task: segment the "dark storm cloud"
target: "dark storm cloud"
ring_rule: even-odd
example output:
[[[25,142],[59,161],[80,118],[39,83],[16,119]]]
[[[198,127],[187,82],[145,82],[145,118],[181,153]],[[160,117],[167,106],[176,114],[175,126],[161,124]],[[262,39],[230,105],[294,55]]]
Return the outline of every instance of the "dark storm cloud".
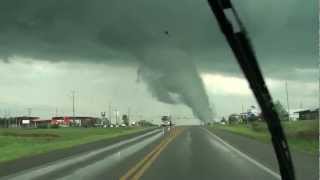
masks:
[[[51,1],[47,5],[42,1],[37,1],[24,3],[20,1],[14,4],[12,2],[6,5],[9,15],[3,15],[12,19],[3,19],[5,29],[1,29],[1,38],[5,43],[1,47],[3,56],[18,55],[55,61],[60,60],[73,60],[100,61],[107,62],[116,59],[125,59],[122,63],[126,64],[136,59],[141,65],[141,72],[148,70],[159,75],[156,79],[152,79],[147,73],[141,73],[142,78],[148,85],[153,95],[160,101],[167,103],[183,103],[191,108],[195,116],[204,121],[212,119],[208,99],[199,75],[187,52],[191,50],[191,46],[186,46],[190,40],[188,36],[192,39],[192,31],[183,31],[186,27],[191,27],[196,24],[190,25],[187,19],[191,4],[187,4],[186,9],[182,8],[178,14],[184,15],[186,19],[180,19],[180,15],[175,18],[177,11],[168,4],[156,2],[152,3],[145,1],[127,3],[126,7],[119,1],[80,1],[66,1],[62,4],[58,1]],[[173,102],[174,97],[177,97],[177,102]],[[163,48],[170,46],[169,51]],[[11,15],[10,12],[19,12]],[[181,69],[182,74],[176,70]],[[122,56],[127,53],[127,57]],[[181,53],[176,54],[177,50]],[[162,61],[158,66],[159,61]]]
[[[172,8],[170,11],[170,6],[163,3],[158,4],[139,1],[137,2],[126,3],[118,1],[103,1],[99,0],[91,1],[78,0],[62,1],[23,1],[1,1],[0,18],[0,53],[3,59],[8,59],[9,56],[18,55],[32,57],[39,59],[60,60],[70,59],[96,61],[109,61],[115,58],[130,61],[134,58],[130,57],[119,58],[125,53],[136,55],[141,49],[154,43],[167,40],[163,33],[166,28],[173,34],[177,41],[183,37],[183,28],[172,19],[175,14]],[[181,30],[176,30],[177,26]]]
[[[137,0],[133,1],[111,0],[2,0],[0,4],[0,58],[8,62],[12,56],[20,56],[53,61],[85,61],[120,64],[127,65],[134,62],[140,63],[143,80],[148,83],[150,90],[157,99],[163,102],[172,103],[177,99],[192,108],[198,118],[207,119],[210,110],[204,89],[194,64],[199,67],[199,71],[227,73],[239,76],[239,71],[235,70],[235,61],[222,35],[217,27],[214,19],[205,0],[197,1],[192,0],[174,1]],[[233,1],[244,20],[257,51],[260,62],[267,74],[281,78],[294,77],[294,68],[311,69],[316,62],[317,26],[316,27],[317,17],[316,0],[311,0],[307,3],[299,0],[269,1]],[[158,79],[154,80],[146,73],[149,69],[160,74]],[[190,74],[181,74],[174,69],[190,70]],[[182,81],[187,82],[185,77],[189,77],[190,84],[178,82]],[[204,109],[204,113],[199,111]],[[173,63],[167,60],[171,59]]]
[[[97,0],[68,0],[64,1],[58,0],[2,0],[0,8],[0,53],[3,58],[15,55],[22,55],[57,60],[68,59],[65,57],[88,60],[105,60],[122,55],[123,51],[132,53],[149,45],[166,42],[166,38],[163,32],[168,30],[176,46],[190,52],[195,56],[205,53],[208,58],[197,58],[197,62],[214,69],[216,63],[225,64],[224,59],[230,56],[223,38],[216,26],[205,0],[199,1],[186,0],[182,1],[150,1],[144,0],[128,1],[111,0],[107,1]],[[317,32],[317,2],[312,0],[307,3],[297,0],[291,0],[279,1],[274,0],[270,1],[233,1],[244,20],[257,47],[258,54],[263,64],[271,64],[276,63],[281,65],[292,64],[302,67],[312,67],[312,61],[316,56]]]
[[[242,18],[247,28],[256,51],[258,59],[266,74],[275,78],[279,78],[297,80],[310,80],[310,76],[296,73],[296,69],[315,69],[316,67],[318,54],[317,50],[318,44],[318,28],[317,1],[314,0],[306,2],[295,0],[290,0],[278,1],[273,0],[269,1],[234,1],[236,7],[239,11]],[[224,63],[214,63],[208,60],[214,56],[219,57],[215,59],[224,62],[230,60],[232,56],[228,51],[230,49],[221,48],[215,51],[213,47],[213,52],[204,55],[203,67],[209,71],[218,66],[218,71],[233,73],[231,67],[227,67],[224,71]]]

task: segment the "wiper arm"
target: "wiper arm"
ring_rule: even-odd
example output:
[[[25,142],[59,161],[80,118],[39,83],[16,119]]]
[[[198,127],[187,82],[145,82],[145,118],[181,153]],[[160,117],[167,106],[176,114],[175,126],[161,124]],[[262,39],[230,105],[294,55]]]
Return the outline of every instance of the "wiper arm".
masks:
[[[261,108],[263,115],[266,120],[275,152],[278,160],[279,167],[282,179],[287,180],[294,180],[295,178],[294,169],[287,141],[282,128],[278,114],[276,110],[260,69],[253,49],[247,36],[245,29],[240,20],[239,17],[230,0],[208,0],[211,9],[217,20],[221,30],[224,34],[248,82]]]

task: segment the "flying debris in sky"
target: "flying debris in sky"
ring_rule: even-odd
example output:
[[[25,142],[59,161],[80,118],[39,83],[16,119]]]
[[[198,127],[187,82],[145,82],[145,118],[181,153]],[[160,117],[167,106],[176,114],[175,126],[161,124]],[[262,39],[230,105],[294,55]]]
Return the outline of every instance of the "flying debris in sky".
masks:
[[[169,32],[167,30],[165,31],[163,32],[168,36],[169,36]]]

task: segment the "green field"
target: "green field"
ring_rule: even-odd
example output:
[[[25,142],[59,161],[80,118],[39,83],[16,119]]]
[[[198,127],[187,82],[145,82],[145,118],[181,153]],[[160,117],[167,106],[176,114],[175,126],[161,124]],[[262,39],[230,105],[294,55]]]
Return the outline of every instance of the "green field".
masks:
[[[28,156],[33,155],[44,153],[54,150],[72,147],[76,145],[82,144],[95,141],[112,138],[144,130],[143,128],[109,128],[105,129],[101,128],[69,128],[47,129],[30,129],[10,128],[8,129],[0,128],[0,163]]]
[[[318,126],[319,128],[319,121],[296,121],[294,122],[284,122],[282,123],[290,148],[300,151],[312,154],[316,154],[319,150],[319,143],[318,139],[319,131]],[[213,131],[216,129],[225,130],[237,134],[258,140],[262,142],[269,143],[271,142],[269,133],[266,123],[262,122],[256,122],[249,124],[238,124],[226,125],[216,124],[212,125],[208,128]]]

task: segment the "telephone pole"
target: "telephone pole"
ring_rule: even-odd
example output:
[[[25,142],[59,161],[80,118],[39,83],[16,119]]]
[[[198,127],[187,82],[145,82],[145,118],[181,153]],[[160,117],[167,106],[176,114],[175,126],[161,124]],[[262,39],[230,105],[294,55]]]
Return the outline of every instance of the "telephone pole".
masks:
[[[73,119],[74,121],[75,113],[75,91],[73,91],[75,90],[71,91],[72,95],[72,109],[73,115]]]
[[[116,107],[115,109],[115,115],[116,125],[118,125],[118,111]]]
[[[130,107],[128,107],[128,111],[127,114],[129,120],[130,118]]]
[[[27,108],[29,118],[31,116],[32,112],[32,108]]]
[[[290,119],[290,110],[289,99],[288,90],[287,79],[285,82],[286,97],[287,105],[288,115],[289,121]]]
[[[303,109],[303,105],[302,101],[300,101],[299,108],[302,109]]]
[[[111,125],[112,123],[112,110],[111,103],[109,103],[108,108],[108,112],[109,110],[108,115],[109,113],[109,120]]]
[[[59,116],[58,115],[58,108],[56,108],[55,111],[55,117]]]
[[[319,85],[318,90],[318,119],[320,122],[320,59],[318,56],[318,79],[319,77],[318,82],[319,80],[318,85]],[[319,49],[320,51],[320,47],[319,45]],[[319,123],[319,127],[320,129],[320,125]],[[320,34],[320,31],[319,32]]]

